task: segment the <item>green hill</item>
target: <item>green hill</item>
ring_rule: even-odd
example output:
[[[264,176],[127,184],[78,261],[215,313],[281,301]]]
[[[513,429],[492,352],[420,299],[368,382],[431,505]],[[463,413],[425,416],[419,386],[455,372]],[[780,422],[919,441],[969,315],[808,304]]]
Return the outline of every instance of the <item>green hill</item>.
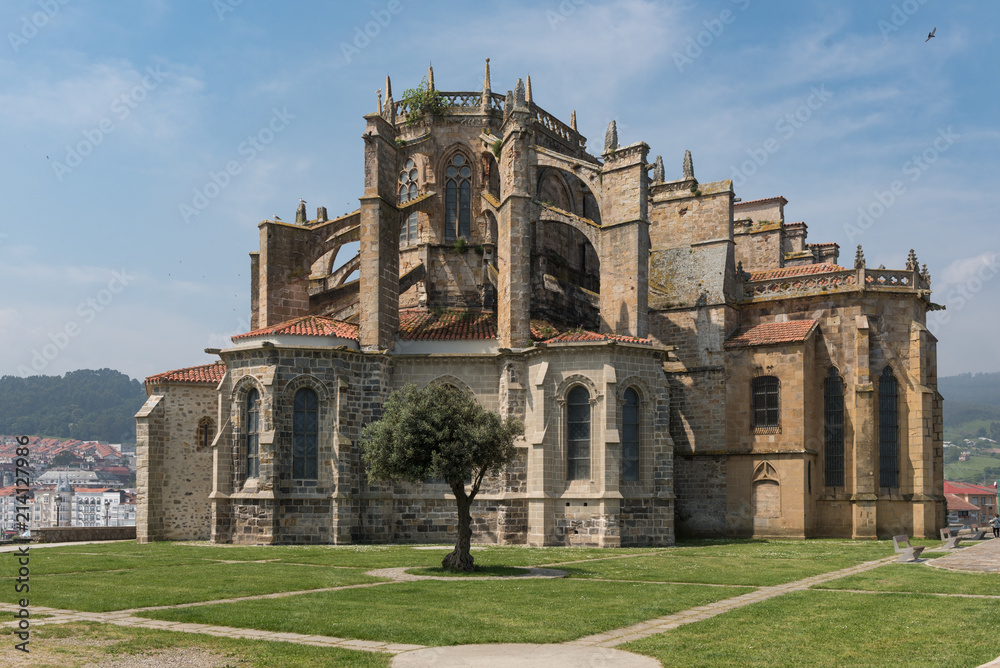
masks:
[[[134,416],[147,398],[142,383],[112,369],[70,371],[63,376],[0,377],[0,434],[18,434],[124,443],[134,443],[136,439]]]

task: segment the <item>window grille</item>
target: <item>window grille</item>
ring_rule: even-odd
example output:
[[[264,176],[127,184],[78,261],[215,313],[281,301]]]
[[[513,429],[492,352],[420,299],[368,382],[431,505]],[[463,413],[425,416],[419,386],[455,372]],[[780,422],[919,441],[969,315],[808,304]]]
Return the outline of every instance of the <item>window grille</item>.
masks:
[[[899,486],[899,448],[898,383],[890,367],[886,366],[881,375],[879,385],[879,483],[881,488],[893,488]]]
[[[844,408],[843,381],[838,374],[836,368],[831,368],[824,384],[824,438],[825,460],[825,480],[826,486],[844,486]]]
[[[569,393],[567,399],[567,480],[587,480],[590,476],[590,399],[588,390],[581,386],[575,386]]]
[[[622,481],[639,481],[639,400],[637,392],[629,387],[624,394],[624,403],[622,412]]]
[[[752,379],[752,396],[753,428],[760,433],[776,432],[779,426],[779,383],[777,378],[773,376],[762,376]]]
[[[297,479],[316,479],[318,466],[318,400],[316,392],[308,388],[304,388],[297,391],[294,397],[293,428],[293,455],[292,478]]]

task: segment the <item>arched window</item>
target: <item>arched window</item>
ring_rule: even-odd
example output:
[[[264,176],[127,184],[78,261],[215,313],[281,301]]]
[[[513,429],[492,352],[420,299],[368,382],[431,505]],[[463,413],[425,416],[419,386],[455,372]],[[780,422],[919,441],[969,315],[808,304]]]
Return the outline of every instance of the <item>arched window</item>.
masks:
[[[898,487],[899,469],[899,442],[898,429],[899,425],[898,410],[898,384],[890,367],[886,365],[879,380],[879,487],[888,488]]]
[[[471,228],[471,169],[465,157],[461,154],[454,155],[445,171],[446,183],[445,240],[454,240],[458,237],[469,238]]]
[[[588,390],[582,386],[575,386],[567,395],[567,480],[588,480],[590,476],[590,398]]]
[[[246,465],[245,469],[247,478],[254,478],[259,477],[259,392],[253,388],[247,395],[245,402],[245,453]]]
[[[400,205],[417,198],[417,182],[418,172],[413,158],[407,160],[403,169],[400,173],[398,187],[398,199]],[[418,214],[414,210],[400,225],[400,246],[415,243],[418,239]]]
[[[624,392],[624,404],[622,410],[622,464],[621,475],[622,481],[639,481],[639,398],[637,393],[634,389],[630,388]]]
[[[308,388],[298,389],[294,396],[292,478],[297,479],[316,479],[318,467],[318,400],[316,392]]]
[[[824,438],[825,460],[825,486],[844,486],[844,407],[843,382],[835,368],[831,367],[824,383]]]
[[[771,432],[775,431],[779,425],[779,386],[778,379],[773,376],[762,376],[752,379],[752,410],[753,426],[755,430]]]
[[[200,451],[211,447],[213,441],[215,436],[214,431],[214,424],[212,420],[208,418],[203,418],[198,424],[196,439],[196,449]]]

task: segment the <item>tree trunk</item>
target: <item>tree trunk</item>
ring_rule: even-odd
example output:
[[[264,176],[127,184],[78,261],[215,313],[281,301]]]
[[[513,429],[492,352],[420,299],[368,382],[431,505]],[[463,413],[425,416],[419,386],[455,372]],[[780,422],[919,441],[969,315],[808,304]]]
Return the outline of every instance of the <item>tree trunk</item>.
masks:
[[[455,494],[458,507],[458,524],[457,537],[455,549],[442,560],[442,568],[470,572],[474,570],[474,560],[470,553],[471,541],[471,515],[470,511],[472,499],[467,497],[462,489],[462,495]]]

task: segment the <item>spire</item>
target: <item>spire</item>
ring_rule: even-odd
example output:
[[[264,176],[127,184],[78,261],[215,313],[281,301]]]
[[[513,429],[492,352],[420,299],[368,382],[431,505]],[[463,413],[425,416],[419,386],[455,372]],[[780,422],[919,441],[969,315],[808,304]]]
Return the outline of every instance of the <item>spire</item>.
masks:
[[[307,220],[307,214],[305,204],[307,203],[303,200],[301,198],[296,211],[296,224],[301,225],[306,224]]]
[[[514,105],[514,95],[512,91],[508,90],[506,94],[504,108],[504,115],[505,119],[513,111]]]
[[[921,273],[920,275],[927,284],[929,286],[931,282],[931,277],[928,268],[925,262],[922,266]]]
[[[661,155],[658,155],[654,163],[653,170],[653,182],[661,182],[665,181],[665,170],[663,161]]]
[[[617,150],[618,146],[618,137],[616,125],[616,121],[612,119],[606,131],[604,153],[608,153]]]
[[[692,158],[690,150],[686,150],[685,153],[683,165],[683,178],[686,180],[691,180],[695,179],[694,175]]]
[[[919,270],[919,264],[916,257],[914,249],[910,249],[906,264],[906,270],[910,271]]]
[[[435,89],[434,77],[433,66],[429,64],[428,75],[428,91],[434,91]]]
[[[576,112],[574,109],[571,114],[570,125],[572,130],[577,131],[578,131],[577,126]]]
[[[377,113],[381,113],[383,108],[382,101],[382,89],[376,89],[377,99]]]
[[[387,99],[392,97],[391,82],[390,77],[387,73],[385,84],[385,91]]]
[[[515,108],[521,108],[526,106],[526,92],[524,82],[519,78],[517,81],[514,91],[514,100]]]
[[[532,89],[530,75],[528,75],[526,79],[526,103],[532,103]]]
[[[860,269],[865,268],[866,264],[861,244],[860,243],[857,247],[855,262],[855,268]]]
[[[385,84],[386,96],[384,105],[380,108],[381,115],[390,123],[395,124],[395,106],[392,94],[391,85],[391,81],[389,76],[387,73]]]
[[[484,95],[491,92],[491,83],[490,64],[490,59],[487,57],[485,60],[485,68],[484,83],[483,87]]]

